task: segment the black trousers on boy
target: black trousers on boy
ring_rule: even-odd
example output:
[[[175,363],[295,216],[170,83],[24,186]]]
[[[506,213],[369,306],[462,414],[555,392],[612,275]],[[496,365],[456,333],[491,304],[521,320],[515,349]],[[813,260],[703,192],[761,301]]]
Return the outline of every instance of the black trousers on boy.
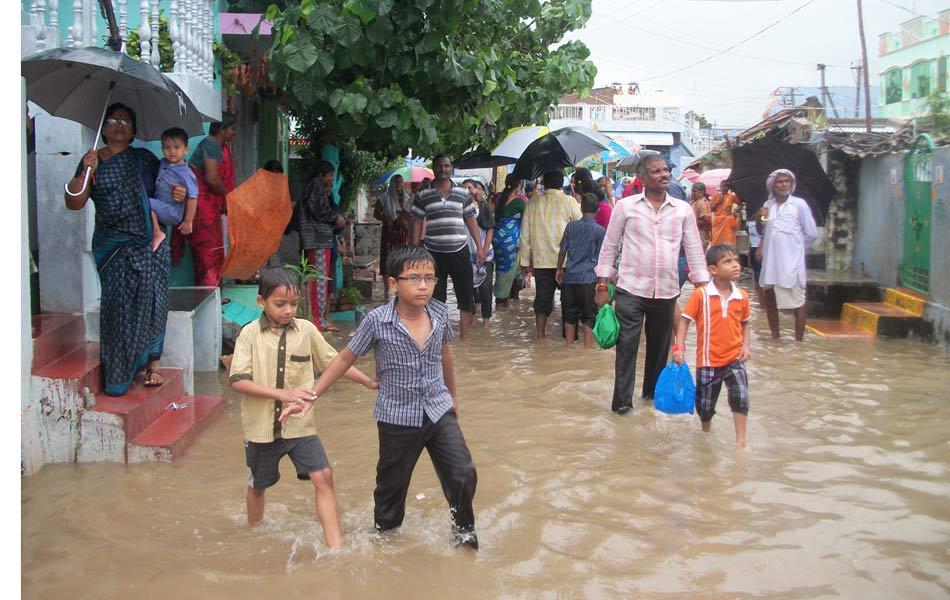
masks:
[[[616,346],[615,371],[615,379],[612,403],[612,410],[616,412],[623,407],[631,407],[635,381],[636,362],[644,319],[646,316],[646,353],[642,392],[643,397],[652,399],[657,380],[669,357],[676,298],[664,299],[646,298],[633,295],[619,288],[615,288],[615,312],[620,325],[620,331]]]
[[[377,467],[374,516],[376,530],[383,531],[400,526],[405,518],[405,504],[412,473],[423,449],[427,450],[449,505],[455,530],[462,533],[474,532],[473,498],[475,493],[477,478],[475,467],[459,426],[455,412],[450,410],[434,423],[424,416],[422,428],[394,425],[377,421],[379,440],[379,461]]]

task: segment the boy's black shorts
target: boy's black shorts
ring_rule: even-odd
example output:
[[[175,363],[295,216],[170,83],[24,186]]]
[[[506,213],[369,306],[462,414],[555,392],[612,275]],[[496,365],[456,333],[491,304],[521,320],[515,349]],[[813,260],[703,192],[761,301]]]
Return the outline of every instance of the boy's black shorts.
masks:
[[[561,298],[563,319],[565,323],[575,325],[580,322],[589,327],[593,328],[595,322],[597,309],[594,300],[596,283],[588,284],[563,284],[561,290]]]
[[[248,471],[248,486],[255,489],[265,489],[277,483],[280,478],[278,465],[282,457],[289,454],[296,469],[298,480],[308,480],[311,473],[331,467],[326,454],[318,435],[312,435],[298,438],[276,440],[268,443],[260,443],[244,441]]]

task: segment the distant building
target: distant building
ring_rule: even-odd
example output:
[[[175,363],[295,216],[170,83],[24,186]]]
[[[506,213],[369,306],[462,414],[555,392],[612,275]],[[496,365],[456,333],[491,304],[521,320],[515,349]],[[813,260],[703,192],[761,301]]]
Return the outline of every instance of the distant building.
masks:
[[[927,114],[926,97],[934,91],[946,92],[948,88],[948,72],[947,57],[950,53],[950,9],[944,9],[938,13],[937,19],[930,19],[920,16],[902,23],[900,31],[895,33],[884,33],[879,36],[879,49],[881,97],[881,116],[889,118],[900,117],[908,118]]]
[[[632,152],[642,148],[663,152],[678,168],[683,157],[702,156],[714,145],[709,131],[701,130],[694,112],[684,113],[682,101],[675,95],[661,91],[643,91],[635,81],[624,84],[615,82],[609,86],[593,89],[587,97],[581,99],[575,94],[563,95],[557,105],[551,107],[548,127],[552,130],[567,126],[586,126],[604,133]]]

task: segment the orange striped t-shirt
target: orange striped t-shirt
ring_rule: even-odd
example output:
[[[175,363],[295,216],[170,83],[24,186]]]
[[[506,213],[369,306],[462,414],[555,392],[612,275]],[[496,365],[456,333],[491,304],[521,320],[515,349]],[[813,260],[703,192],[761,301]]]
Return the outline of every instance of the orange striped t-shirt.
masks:
[[[697,327],[697,344],[696,367],[719,367],[727,365],[739,357],[743,341],[742,325],[751,319],[751,313],[748,295],[733,283],[731,292],[723,307],[723,299],[714,283],[710,282],[705,286],[694,291],[682,313],[683,317],[695,322]]]

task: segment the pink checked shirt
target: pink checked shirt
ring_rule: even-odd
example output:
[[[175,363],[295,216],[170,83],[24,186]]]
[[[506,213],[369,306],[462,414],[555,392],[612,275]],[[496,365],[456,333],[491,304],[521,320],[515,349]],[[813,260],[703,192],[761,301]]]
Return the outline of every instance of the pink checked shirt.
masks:
[[[613,209],[595,270],[598,277],[617,278],[617,287],[628,293],[647,298],[667,299],[679,296],[678,261],[681,243],[685,250],[690,271],[690,280],[698,284],[709,280],[704,253],[693,210],[688,203],[668,195],[657,212],[641,193],[619,200]],[[620,255],[619,270],[614,267],[618,251]]]

